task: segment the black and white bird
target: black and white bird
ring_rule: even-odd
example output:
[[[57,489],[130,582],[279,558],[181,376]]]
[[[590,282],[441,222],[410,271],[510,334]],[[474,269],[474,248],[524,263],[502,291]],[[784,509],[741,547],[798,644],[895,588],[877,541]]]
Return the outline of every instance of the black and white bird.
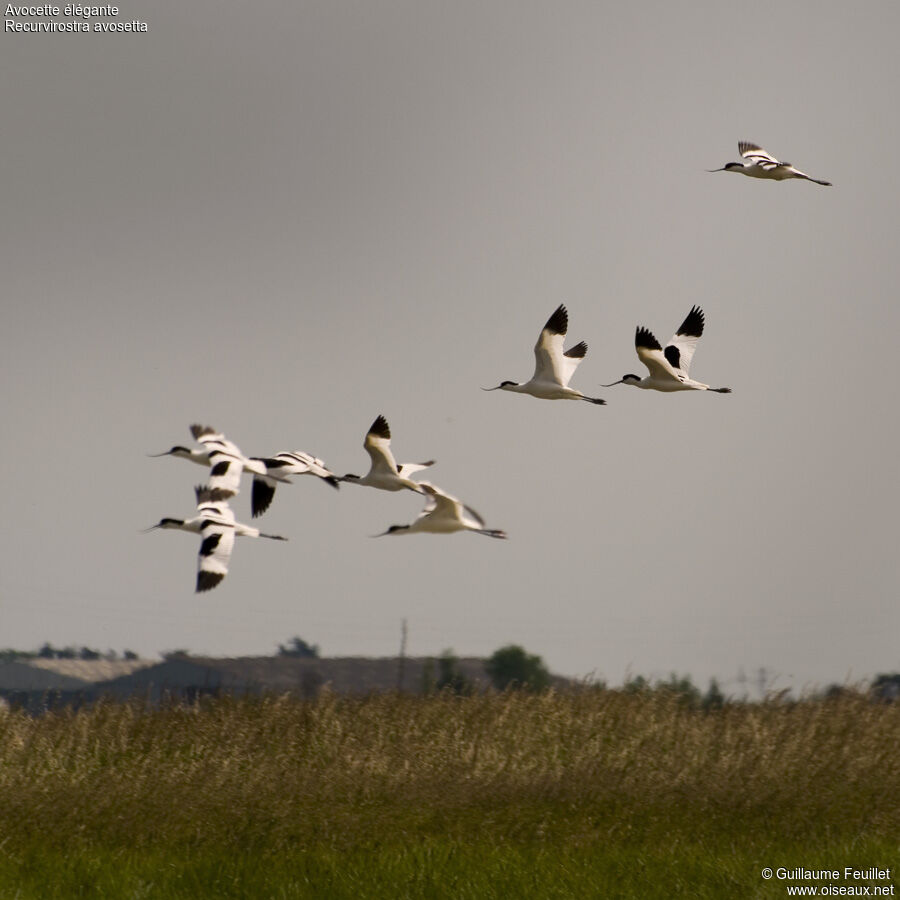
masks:
[[[690,366],[699,338],[703,335],[704,323],[704,313],[698,306],[694,306],[666,347],[662,348],[659,342],[649,330],[640,325],[636,330],[635,343],[637,355],[649,371],[650,375],[642,379],[638,375],[627,374],[620,380],[604,387],[610,387],[616,384],[626,384],[641,388],[667,392],[689,390],[705,390],[721,393],[731,393],[731,388],[712,388],[689,377]]]
[[[398,465],[393,456],[390,445],[391,435],[389,424],[383,415],[378,415],[370,427],[365,437],[363,445],[371,460],[369,472],[363,477],[353,474],[345,474],[340,481],[367,486],[386,491],[396,491],[407,489],[422,493],[419,483],[409,477],[414,473],[434,465],[435,460],[419,463],[407,463]]]
[[[288,476],[301,475],[314,475],[335,488],[339,488],[339,479],[325,465],[323,461],[301,450],[279,452],[271,457],[252,457],[251,460],[261,462],[265,469],[265,474],[254,474],[251,498],[251,511],[253,518],[262,515],[270,506],[278,483],[292,483]]]
[[[600,405],[605,404],[605,400],[586,396],[581,392],[569,387],[569,382],[577,367],[587,353],[588,345],[583,340],[564,353],[563,348],[568,326],[568,315],[565,305],[560,305],[547,320],[534,346],[535,368],[532,378],[523,384],[507,380],[494,388],[484,389],[490,391],[499,389],[526,394],[541,399],[562,399],[581,400]]]
[[[208,484],[211,489],[226,492],[229,498],[239,492],[241,472],[246,471],[260,476],[268,474],[265,465],[259,460],[246,457],[234,443],[226,439],[224,435],[211,427],[194,424],[190,426],[191,433],[202,448],[189,448],[179,445],[174,446],[164,453],[150,455],[157,457],[168,455],[191,461],[197,464],[210,467],[211,471]]]
[[[202,539],[198,557],[198,568],[195,592],[207,591],[217,586],[226,576],[236,535],[251,537],[261,537],[282,541],[288,540],[283,536],[261,533],[258,529],[236,522],[234,514],[227,502],[230,494],[226,491],[198,485],[195,489],[197,504],[197,515],[189,520],[165,517],[145,531],[157,529],[175,529],[200,534]]]
[[[811,181],[824,186],[831,186],[830,182],[813,178],[797,169],[787,162],[781,162],[756,144],[751,142],[742,141],[737,143],[744,162],[730,162],[721,168],[707,171],[713,172],[722,171],[735,172],[752,177],[778,181],[797,178]]]
[[[407,525],[393,525],[379,536],[421,533],[446,534],[462,531],[470,531],[494,538],[503,539],[507,537],[505,531],[485,528],[485,522],[478,513],[457,499],[428,482],[423,481],[418,484],[426,495],[425,507],[415,521]]]

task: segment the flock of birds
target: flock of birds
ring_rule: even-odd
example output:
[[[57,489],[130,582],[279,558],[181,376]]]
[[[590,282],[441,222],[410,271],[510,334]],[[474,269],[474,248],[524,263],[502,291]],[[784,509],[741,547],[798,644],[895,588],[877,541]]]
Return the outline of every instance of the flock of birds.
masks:
[[[239,492],[242,473],[252,474],[251,513],[254,518],[269,510],[278,484],[291,484],[291,476],[313,475],[337,489],[344,482],[387,491],[411,490],[424,496],[425,506],[411,524],[393,525],[378,536],[420,533],[447,534],[465,530],[502,540],[508,536],[501,530],[487,528],[483,519],[472,508],[428,481],[415,481],[411,476],[432,466],[435,462],[397,464],[391,451],[391,432],[387,420],[379,414],[367,432],[363,445],[371,461],[366,476],[350,474],[338,477],[320,459],[300,450],[280,452],[270,457],[246,457],[234,443],[212,427],[195,424],[189,428],[198,447],[174,446],[164,453],[151,455],[179,457],[209,468],[208,482],[195,488],[197,514],[189,519],[165,517],[148,529],[177,529],[201,535],[196,588],[197,593],[215,588],[226,576],[236,536],[259,537],[282,541],[287,539],[238,522],[228,502]],[[664,392],[692,390],[732,393],[729,387],[715,388],[690,378],[690,365],[705,322],[702,308],[694,306],[665,347],[642,325],[635,330],[636,354],[649,373],[645,378],[631,373],[604,387],[621,384]],[[534,345],[535,367],[531,379],[523,384],[508,380],[487,391],[500,390],[526,394],[539,399],[572,399],[604,406],[604,399],[588,396],[568,385],[589,347],[583,340],[565,352],[564,343],[568,328],[568,311],[560,304],[547,321]],[[738,172],[751,177],[780,181],[796,177],[829,187],[831,183],[815,179],[770,155],[756,144],[741,141],[738,145],[743,162],[730,162],[716,171]]]

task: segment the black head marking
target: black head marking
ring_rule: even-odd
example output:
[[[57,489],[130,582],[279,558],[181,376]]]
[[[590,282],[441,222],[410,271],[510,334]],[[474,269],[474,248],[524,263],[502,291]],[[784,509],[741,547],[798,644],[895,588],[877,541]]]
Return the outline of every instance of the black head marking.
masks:
[[[506,386],[518,386],[518,383],[513,381],[507,380],[500,383],[499,387],[502,388]]]
[[[568,314],[565,306],[561,304],[550,317],[543,328],[553,334],[566,335],[568,326]]]
[[[587,342],[582,341],[564,353],[564,356],[575,359],[583,359],[586,355],[588,348]]]
[[[411,527],[407,524],[408,525],[393,525],[388,528],[386,534],[392,534],[407,530]]]
[[[184,524],[184,520],[182,519],[167,517],[161,519],[156,527],[160,527],[163,528],[170,525],[176,527],[178,527]]]
[[[635,344],[636,348],[643,348],[651,350],[662,350],[661,346],[653,334],[646,327],[640,326],[636,329]]]
[[[728,162],[722,169],[727,170],[734,168],[744,168],[743,164],[738,162]]]

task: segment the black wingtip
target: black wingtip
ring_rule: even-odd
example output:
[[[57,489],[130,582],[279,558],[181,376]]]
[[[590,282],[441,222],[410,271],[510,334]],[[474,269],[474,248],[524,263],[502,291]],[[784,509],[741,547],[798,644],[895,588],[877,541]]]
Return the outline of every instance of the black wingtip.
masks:
[[[704,314],[700,306],[694,305],[676,333],[676,336],[700,337],[703,333],[705,320]]]
[[[371,426],[368,433],[377,437],[387,439],[391,439],[391,433],[389,425],[387,421],[383,415],[379,414],[374,421]]]
[[[662,348],[660,344],[653,334],[646,328],[642,326],[637,327],[635,337],[635,344],[636,348],[643,348],[651,350],[661,350]]]
[[[228,502],[231,498],[235,496],[236,492],[232,490],[221,488],[210,488],[208,484],[195,486],[195,495],[197,504],[209,502],[217,503],[222,502]]]
[[[213,434],[217,433],[213,427],[196,424],[191,424],[190,429],[191,433],[195,440],[197,440],[202,436],[209,434]]]
[[[197,575],[196,590],[197,593],[208,591],[216,587],[225,577],[223,574],[204,570],[200,570]]]
[[[251,500],[251,516],[255,518],[265,513],[271,504],[275,491],[275,487],[258,478],[254,478],[252,483]]]
[[[588,348],[588,344],[583,341],[574,346],[563,354],[566,357],[576,359],[583,359],[586,355]]]
[[[553,334],[566,335],[568,326],[568,314],[565,305],[561,304],[550,317],[543,328]]]
[[[195,485],[194,491],[197,504],[208,502],[227,502],[234,494],[235,492],[220,488],[213,489],[207,484]]]

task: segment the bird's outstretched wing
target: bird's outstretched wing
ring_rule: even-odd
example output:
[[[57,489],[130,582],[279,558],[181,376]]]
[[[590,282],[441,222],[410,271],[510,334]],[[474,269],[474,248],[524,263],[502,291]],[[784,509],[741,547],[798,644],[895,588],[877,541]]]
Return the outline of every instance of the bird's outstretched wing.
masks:
[[[738,147],[742,157],[752,163],[757,165],[766,170],[770,170],[782,166],[789,166],[789,164],[781,162],[755,143],[744,141],[740,141]]]
[[[682,381],[684,377],[679,371],[673,368],[667,359],[660,344],[653,334],[643,326],[639,326],[636,330],[635,341],[635,346],[638,357],[650,372],[651,377],[662,380],[668,380]]]
[[[389,424],[383,415],[379,415],[374,421],[366,435],[364,442],[364,448],[370,457],[372,472],[398,474],[398,469],[390,448],[391,434]]]
[[[401,464],[398,468],[399,475],[403,478],[409,478],[414,473],[425,469],[435,464],[435,460],[430,460],[422,463],[409,463]]]
[[[193,424],[190,428],[193,438],[207,451],[210,467],[210,475],[209,484],[210,488],[229,492],[232,497],[239,492],[241,475],[245,459],[239,448],[212,427]]]
[[[227,493],[220,489],[212,489],[207,486],[202,486],[195,489],[198,504],[197,508],[200,521],[201,546],[198,555],[198,568],[196,586],[196,592],[204,592],[217,586],[226,576],[235,538],[235,517],[227,502]]]
[[[266,473],[255,475],[252,483],[251,510],[253,518],[262,515],[271,505],[278,482],[288,484],[292,483],[288,476],[308,474],[315,475],[335,488],[339,488],[339,479],[325,465],[323,461],[301,450],[280,452],[269,458],[252,458],[257,462],[262,463]]]
[[[541,331],[534,347],[535,365],[533,380],[537,381],[552,382],[562,385],[566,384],[581,358],[575,358],[574,363],[564,361],[563,345],[568,326],[568,314],[565,306],[561,304],[552,314]],[[571,369],[566,378],[566,372],[570,365]]]
[[[682,371],[685,376],[689,375],[690,366],[699,338],[703,335],[704,321],[704,313],[696,304],[691,310],[664,350],[664,356],[673,369]]]

